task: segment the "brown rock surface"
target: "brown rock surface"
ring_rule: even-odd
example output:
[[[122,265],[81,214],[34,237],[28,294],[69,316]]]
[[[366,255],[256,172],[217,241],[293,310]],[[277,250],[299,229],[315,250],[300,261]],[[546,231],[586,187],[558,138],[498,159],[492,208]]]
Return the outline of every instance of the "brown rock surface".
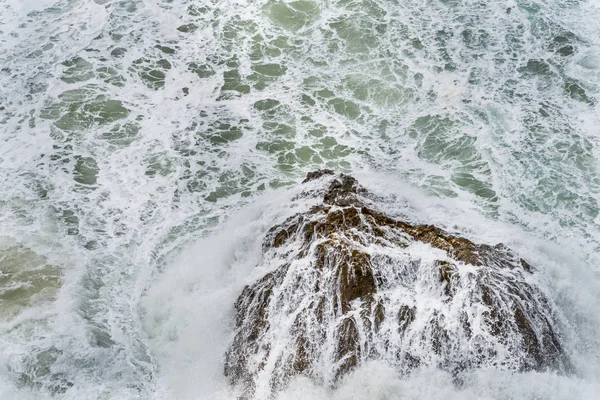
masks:
[[[236,335],[226,355],[225,374],[248,395],[264,396],[283,386],[292,375],[303,374],[332,386],[342,376],[360,363],[370,359],[379,359],[391,364],[402,374],[422,365],[433,365],[455,373],[479,366],[492,366],[512,370],[566,370],[568,363],[563,353],[553,313],[547,300],[538,288],[528,283],[531,267],[504,245],[480,245],[430,225],[415,225],[391,218],[368,206],[364,196],[368,193],[354,178],[325,170],[308,174],[306,182],[317,179],[329,180],[323,196],[323,204],[290,218],[270,230],[265,241],[265,256],[278,261],[281,266],[243,290],[236,303]],[[440,259],[432,261],[415,250],[419,242]]]

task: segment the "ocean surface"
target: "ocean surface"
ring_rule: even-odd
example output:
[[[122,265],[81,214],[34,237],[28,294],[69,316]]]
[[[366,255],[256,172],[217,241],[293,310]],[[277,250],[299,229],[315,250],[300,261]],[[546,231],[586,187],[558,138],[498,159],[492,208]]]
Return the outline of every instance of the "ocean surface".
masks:
[[[0,0],[0,399],[232,399],[232,393],[223,374],[223,356],[232,338],[234,303],[242,288],[261,276],[256,269],[265,232],[301,206],[291,201],[307,171],[325,167],[354,175],[367,188],[387,199],[383,207],[458,233],[480,243],[506,243],[537,269],[534,278],[560,314],[563,340],[574,367],[573,374],[504,371],[500,368],[473,371],[459,386],[443,371],[425,368],[402,378],[382,362],[367,363],[333,389],[302,378],[294,380],[278,399],[597,399],[600,389],[600,0],[235,0]]]

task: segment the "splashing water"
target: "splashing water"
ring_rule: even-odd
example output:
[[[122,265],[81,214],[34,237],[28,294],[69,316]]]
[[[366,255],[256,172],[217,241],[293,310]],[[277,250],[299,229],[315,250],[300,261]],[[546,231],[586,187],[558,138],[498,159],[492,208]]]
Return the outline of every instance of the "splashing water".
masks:
[[[0,278],[0,398],[129,399],[231,398],[222,365],[233,327],[233,305],[242,288],[260,278],[269,266],[260,266],[262,241],[269,228],[308,206],[293,199],[298,190],[294,185],[309,170],[325,167],[354,174],[368,188],[390,200],[379,207],[458,232],[483,243],[505,243],[539,268],[536,275],[540,286],[565,317],[565,343],[576,371],[572,376],[479,369],[458,388],[442,370],[423,370],[404,378],[377,362],[366,364],[333,389],[299,378],[280,394],[280,398],[516,398],[593,398],[600,389],[599,297],[600,191],[600,8],[595,1],[329,1],[19,0],[0,2]]]

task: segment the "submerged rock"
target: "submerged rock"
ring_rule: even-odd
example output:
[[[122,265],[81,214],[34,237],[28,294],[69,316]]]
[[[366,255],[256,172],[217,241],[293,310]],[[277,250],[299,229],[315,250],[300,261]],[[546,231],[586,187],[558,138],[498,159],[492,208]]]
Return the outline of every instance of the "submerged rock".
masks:
[[[291,376],[300,374],[308,376],[323,384],[334,385],[339,378],[366,360],[377,359],[392,365],[401,375],[421,366],[436,366],[457,375],[466,370],[487,366],[511,370],[566,370],[568,362],[563,352],[557,328],[556,317],[548,301],[538,288],[530,282],[531,267],[503,244],[492,246],[475,243],[430,225],[415,225],[388,217],[374,208],[368,192],[352,177],[323,170],[309,173],[304,183],[322,178],[325,190],[311,193],[323,197],[323,203],[288,219],[268,232],[264,247],[264,257],[278,268],[243,290],[236,303],[236,335],[226,355],[225,375],[247,395],[264,398],[285,385]]]

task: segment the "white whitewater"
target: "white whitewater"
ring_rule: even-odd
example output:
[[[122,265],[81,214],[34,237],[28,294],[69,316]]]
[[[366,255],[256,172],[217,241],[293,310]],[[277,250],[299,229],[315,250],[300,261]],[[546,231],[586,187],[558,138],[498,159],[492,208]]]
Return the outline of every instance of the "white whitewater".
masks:
[[[535,280],[565,319],[564,339],[576,373],[565,377],[550,373],[513,373],[491,368],[475,370],[459,387],[446,372],[425,368],[403,378],[383,363],[369,362],[333,389],[300,377],[278,396],[282,399],[411,399],[434,398],[594,399],[600,391],[600,225],[600,8],[597,1],[515,0],[485,2],[468,0],[401,1],[32,0],[0,0],[0,399],[230,399],[232,394],[223,373],[223,357],[232,338],[234,303],[244,286],[262,277],[269,266],[258,266],[267,229],[308,205],[292,201],[306,172],[323,167],[351,173],[373,192],[390,199],[379,207],[462,234],[479,243],[505,243],[538,268]]]

